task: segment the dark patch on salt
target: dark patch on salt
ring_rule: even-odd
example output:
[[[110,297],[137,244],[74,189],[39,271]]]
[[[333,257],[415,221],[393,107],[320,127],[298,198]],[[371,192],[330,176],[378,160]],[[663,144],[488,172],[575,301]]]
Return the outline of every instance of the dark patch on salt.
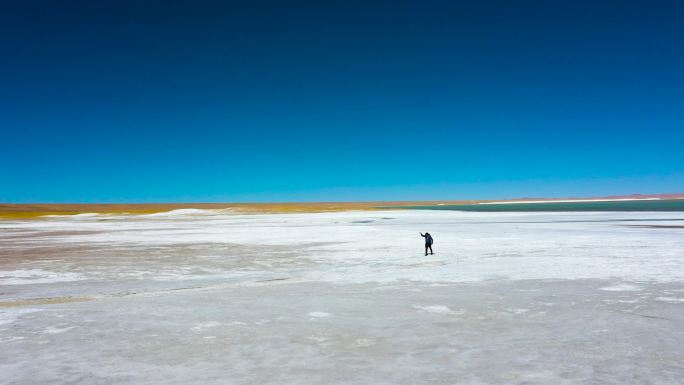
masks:
[[[255,281],[261,283],[261,282],[265,282],[280,281],[287,280],[290,278],[272,278],[274,279],[270,279]]]

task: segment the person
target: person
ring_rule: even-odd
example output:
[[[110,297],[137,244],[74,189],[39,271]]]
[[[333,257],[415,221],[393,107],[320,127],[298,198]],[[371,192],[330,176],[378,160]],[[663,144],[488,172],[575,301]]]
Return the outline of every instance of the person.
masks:
[[[431,255],[433,255],[432,245],[433,243],[433,239],[431,235],[427,232],[424,235],[421,231],[420,235],[425,238],[425,254],[427,257],[428,253],[428,248],[429,250]]]

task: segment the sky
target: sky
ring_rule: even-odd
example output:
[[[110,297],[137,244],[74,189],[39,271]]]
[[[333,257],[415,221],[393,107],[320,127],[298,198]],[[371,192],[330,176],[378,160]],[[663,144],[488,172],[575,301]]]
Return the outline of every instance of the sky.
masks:
[[[137,0],[60,1],[4,0],[0,6],[0,202],[203,202],[493,199],[527,197],[565,197],[684,192],[684,3],[680,1],[315,1],[159,1]]]

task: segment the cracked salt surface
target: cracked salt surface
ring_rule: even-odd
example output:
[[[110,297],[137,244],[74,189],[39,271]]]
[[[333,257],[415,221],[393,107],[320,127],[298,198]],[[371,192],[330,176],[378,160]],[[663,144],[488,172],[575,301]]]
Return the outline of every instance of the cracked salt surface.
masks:
[[[222,211],[181,210],[142,216],[100,215],[60,216],[37,220],[0,221],[0,383],[52,384],[56,383],[297,384],[413,384],[417,383],[528,384],[622,384],[631,383],[680,384],[684,374],[684,243],[683,230],[626,227],[622,224],[679,223],[681,213],[465,213],[449,211],[409,211],[271,215],[241,215]],[[419,232],[429,231],[435,238],[435,256],[424,257]]]

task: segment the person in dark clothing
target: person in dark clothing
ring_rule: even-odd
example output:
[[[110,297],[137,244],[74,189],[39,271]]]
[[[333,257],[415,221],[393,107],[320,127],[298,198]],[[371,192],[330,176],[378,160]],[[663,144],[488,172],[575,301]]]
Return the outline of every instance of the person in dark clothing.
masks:
[[[427,232],[424,235],[421,231],[420,235],[425,238],[425,254],[427,257],[428,253],[428,248],[429,250],[431,255],[433,255],[432,245],[433,243],[433,239],[431,235]]]

